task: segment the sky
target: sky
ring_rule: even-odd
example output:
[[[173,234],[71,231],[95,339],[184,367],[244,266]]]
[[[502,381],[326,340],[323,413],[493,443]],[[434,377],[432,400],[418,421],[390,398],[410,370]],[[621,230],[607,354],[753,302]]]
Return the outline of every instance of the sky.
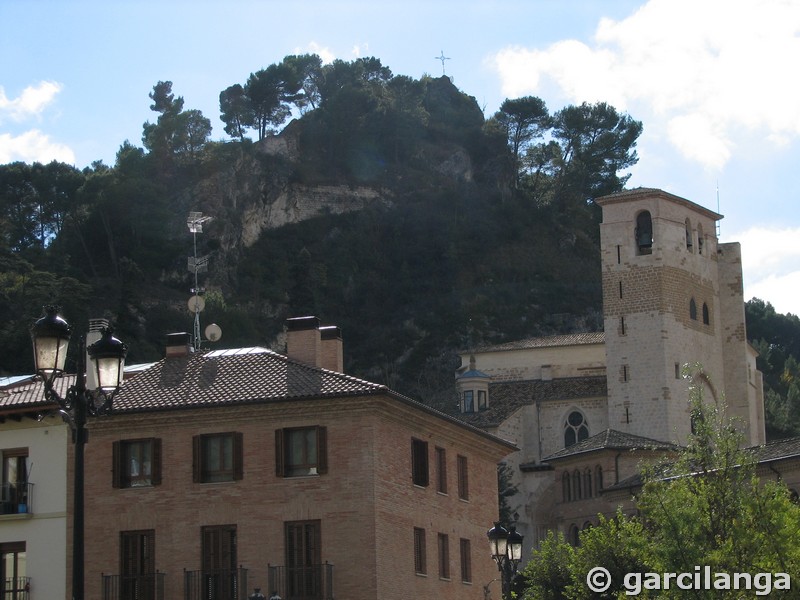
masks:
[[[795,208],[800,185],[800,0],[368,0],[225,0],[0,0],[0,163],[59,160],[83,168],[98,160],[113,166],[117,150],[126,140],[140,147],[143,123],[156,120],[148,95],[158,81],[173,81],[173,93],[184,98],[186,109],[198,109],[213,122],[212,139],[227,140],[219,115],[219,92],[290,54],[318,53],[325,62],[375,56],[395,74],[415,77],[448,75],[460,90],[474,97],[488,119],[506,98],[540,96],[552,113],[568,105],[605,101],[644,124],[637,148],[639,163],[630,169],[629,187],[657,187],[720,213],[719,241],[742,243],[745,299],[756,297],[771,303],[779,313],[800,314],[800,214]]]

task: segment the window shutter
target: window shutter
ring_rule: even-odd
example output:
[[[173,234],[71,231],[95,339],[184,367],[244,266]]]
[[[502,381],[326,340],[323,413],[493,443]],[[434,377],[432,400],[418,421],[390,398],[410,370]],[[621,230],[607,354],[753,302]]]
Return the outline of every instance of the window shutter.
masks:
[[[116,441],[112,443],[112,488],[121,488],[121,470],[122,472],[120,441]]]
[[[323,426],[319,426],[317,429],[317,448],[318,456],[317,460],[318,464],[317,468],[319,474],[323,474],[327,473],[328,469],[327,442],[327,427]]]
[[[151,451],[151,485],[160,485],[162,481],[162,469],[161,446],[161,438],[153,438],[151,441],[152,446]]]
[[[422,486],[428,486],[429,482],[428,463],[428,443],[422,440],[412,438],[411,442],[412,458],[412,479],[414,484]]]
[[[277,429],[275,432],[275,454],[276,476],[280,477],[284,477],[284,433],[283,429]]]
[[[201,436],[193,436],[193,483],[201,483],[202,479],[202,461],[201,440]]]
[[[243,479],[243,436],[242,432],[235,432],[233,435],[233,458],[234,462],[233,469],[233,480],[239,480]]]

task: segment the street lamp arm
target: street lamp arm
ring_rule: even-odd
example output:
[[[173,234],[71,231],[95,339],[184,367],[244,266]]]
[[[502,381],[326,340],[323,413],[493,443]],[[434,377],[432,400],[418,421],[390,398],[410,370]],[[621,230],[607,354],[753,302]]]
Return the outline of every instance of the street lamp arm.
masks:
[[[56,390],[54,384],[55,379],[64,375],[66,357],[71,331],[69,324],[57,315],[56,307],[46,307],[46,315],[35,322],[31,329],[36,373],[41,376],[44,383],[44,396],[46,401],[58,405],[61,417],[71,427],[74,450],[73,489],[74,494],[73,509],[72,600],[84,600],[85,567],[84,536],[84,448],[87,441],[87,416],[96,416],[110,412],[113,398],[122,383],[127,346],[112,336],[110,328],[103,329],[100,340],[87,347],[85,335],[81,337],[78,352],[75,382],[69,386],[63,397]],[[91,372],[92,389],[87,389],[87,376]],[[91,364],[91,371],[87,372],[87,349]]]

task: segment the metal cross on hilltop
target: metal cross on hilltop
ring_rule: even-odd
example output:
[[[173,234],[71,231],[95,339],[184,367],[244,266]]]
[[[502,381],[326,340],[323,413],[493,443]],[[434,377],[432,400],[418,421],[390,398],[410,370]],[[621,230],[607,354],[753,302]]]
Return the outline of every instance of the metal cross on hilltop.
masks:
[[[442,70],[444,76],[445,74],[445,60],[450,60],[450,58],[445,56],[444,57],[443,49],[440,56],[434,58],[441,61],[442,63]]]

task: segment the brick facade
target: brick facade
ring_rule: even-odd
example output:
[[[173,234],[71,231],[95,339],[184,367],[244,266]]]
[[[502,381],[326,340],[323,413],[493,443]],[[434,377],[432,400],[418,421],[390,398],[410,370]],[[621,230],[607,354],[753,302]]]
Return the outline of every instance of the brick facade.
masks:
[[[248,590],[258,587],[268,594],[267,565],[286,565],[285,523],[310,520],[320,523],[320,560],[334,565],[335,597],[357,600],[403,598],[483,598],[481,585],[496,576],[496,567],[487,554],[485,533],[497,516],[496,462],[513,448],[493,438],[388,395],[308,399],[252,405],[121,414],[93,422],[86,466],[86,519],[87,597],[100,598],[100,573],[120,573],[121,532],[154,531],[156,569],[165,575],[165,598],[182,597],[184,572],[203,569],[201,531],[204,526],[233,525],[236,530],[236,563],[248,569]],[[297,477],[279,477],[276,473],[276,429],[324,425],[327,432],[327,473]],[[192,475],[192,438],[198,434],[235,431],[243,435],[242,479],[217,483],[194,483]],[[113,442],[156,437],[161,440],[162,479],[161,484],[123,489],[112,488]],[[412,484],[411,438],[428,441],[431,482],[427,487]],[[415,574],[413,535],[415,526],[427,531],[427,575]],[[449,493],[437,493],[434,483],[434,446],[445,449]],[[449,579],[438,577],[437,534],[445,533],[449,540]],[[470,497],[458,498],[457,456],[467,457]],[[469,540],[470,581],[462,582],[460,548],[460,539]]]

